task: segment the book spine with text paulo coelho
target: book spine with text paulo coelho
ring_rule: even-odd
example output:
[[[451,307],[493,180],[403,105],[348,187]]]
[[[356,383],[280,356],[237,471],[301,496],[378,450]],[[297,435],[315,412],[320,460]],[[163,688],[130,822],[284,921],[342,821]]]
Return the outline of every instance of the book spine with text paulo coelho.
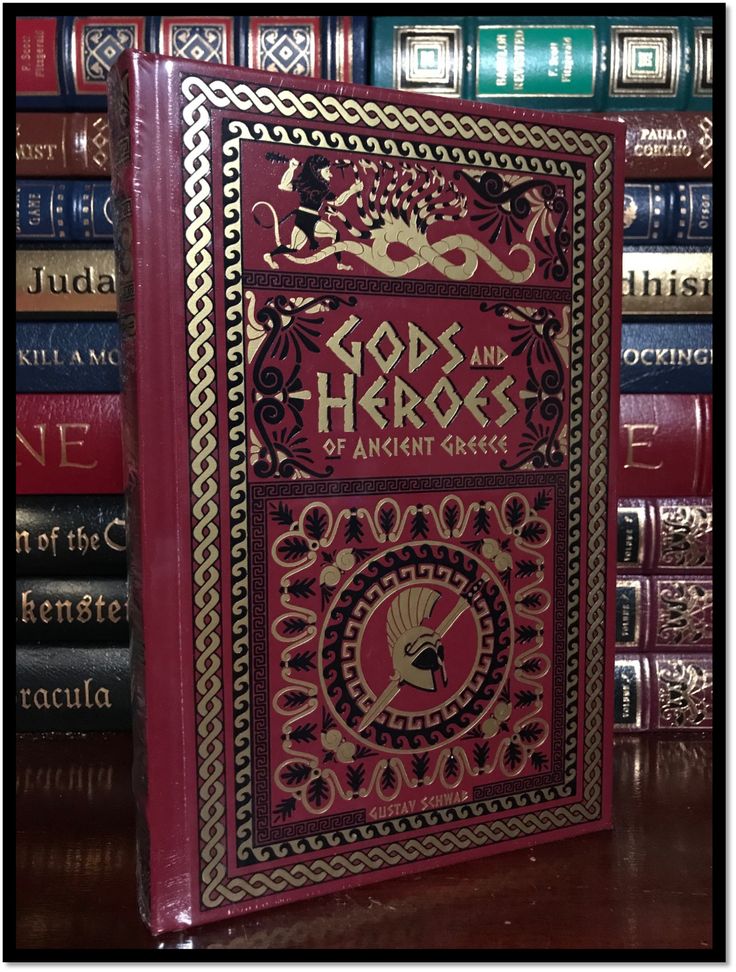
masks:
[[[309,896],[610,826],[615,557],[616,493],[611,454],[617,445],[624,136],[620,125],[586,117],[529,112],[300,79],[126,52],[109,78],[128,481],[136,798],[147,837],[141,844],[141,910],[154,932],[207,922]]]

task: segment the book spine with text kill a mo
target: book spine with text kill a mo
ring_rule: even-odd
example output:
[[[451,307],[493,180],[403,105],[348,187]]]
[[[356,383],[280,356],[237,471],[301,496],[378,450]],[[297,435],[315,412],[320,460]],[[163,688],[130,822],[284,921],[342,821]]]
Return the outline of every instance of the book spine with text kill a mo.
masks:
[[[121,386],[119,329],[115,320],[88,320],[59,318],[55,320],[16,320],[16,352],[15,365],[16,393],[118,393]]]
[[[135,730],[140,762],[134,786],[147,839],[142,845],[142,913],[155,931],[206,922],[304,897],[610,825],[615,553],[615,447],[618,437],[620,262],[623,203],[623,130],[593,118],[520,111],[302,79],[217,67],[127,52],[112,70],[110,112],[123,353]],[[201,692],[226,689],[202,724]],[[234,840],[243,813],[252,822],[248,836]],[[508,193],[524,217],[509,219]],[[222,823],[221,836],[209,830],[212,812]],[[578,687],[573,707],[566,693],[571,678]]]

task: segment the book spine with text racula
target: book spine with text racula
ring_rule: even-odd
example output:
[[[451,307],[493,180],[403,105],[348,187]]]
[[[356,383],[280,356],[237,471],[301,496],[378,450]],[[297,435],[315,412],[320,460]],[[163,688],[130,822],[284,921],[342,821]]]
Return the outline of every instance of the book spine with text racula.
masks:
[[[693,498],[619,498],[617,506],[617,571],[619,575],[630,573],[675,573],[680,576],[708,572],[713,566],[712,498],[707,497]]]
[[[16,541],[16,575],[26,577],[125,576],[126,567],[126,528],[123,495],[52,495],[48,496],[20,496],[16,498],[15,513]]]
[[[708,108],[712,102],[713,72],[713,27],[711,18],[636,16],[631,17],[565,16],[485,16],[373,17],[372,22],[372,83],[381,87],[489,101],[501,104],[564,110],[668,109]]]
[[[127,644],[129,632],[126,582],[124,578],[38,578],[16,577],[16,639],[18,643],[44,644],[61,642],[80,643],[98,642]]]
[[[106,80],[112,65],[122,51],[131,48],[217,64],[232,64],[279,73],[328,78],[336,81],[361,83],[366,81],[366,18],[361,16],[319,16],[302,14],[282,16],[124,16],[52,16],[16,18],[16,106],[34,109],[87,108],[102,109],[106,108]]]
[[[666,575],[633,575],[618,578],[616,586],[616,650],[669,651],[697,651],[712,650],[712,624],[713,590],[712,573],[694,576]]]
[[[616,654],[614,686],[614,727],[616,731],[676,730],[713,730],[713,667],[711,654],[683,655],[674,652],[665,654],[643,655]]]
[[[620,496],[658,497],[667,496],[712,496],[712,397],[708,395],[652,394],[623,394],[620,399],[618,492]]]
[[[621,393],[671,393],[710,394],[712,390],[712,372],[713,356],[712,321],[682,320],[676,317],[668,320],[654,321],[624,321],[622,328],[620,387]]]
[[[624,244],[656,243],[663,245],[696,244],[711,244],[713,237],[713,186],[711,182],[627,182],[625,188],[624,233]]]
[[[126,730],[130,728],[130,674],[129,651],[128,647],[98,646],[83,647],[58,644],[52,646],[36,647],[17,646],[16,651],[16,732]]]
[[[17,112],[16,117],[16,176],[26,178],[74,177],[97,178],[109,176],[110,165],[108,121],[106,113],[48,111],[50,112]]]
[[[90,248],[58,247],[42,249],[17,247],[16,252],[16,312],[26,317],[58,317],[67,314],[96,316],[114,316],[116,308],[116,273],[113,249],[109,246]]]
[[[16,176],[21,177],[101,177],[110,175],[109,139],[107,115],[98,113],[48,112],[18,112],[16,116]],[[711,114],[699,112],[651,112],[629,111],[624,114],[606,114],[601,117],[626,123],[625,175],[627,179],[666,179],[679,180],[710,179],[712,172],[713,121]]]
[[[17,393],[114,393],[120,391],[120,358],[118,325],[115,321],[58,320],[54,321],[16,321],[16,349],[15,372]]]
[[[86,493],[118,494],[123,491],[123,466],[122,461],[120,396],[112,394],[27,394],[16,396],[16,494]]]
[[[109,182],[27,180],[17,180],[16,185],[16,239],[21,241],[80,242],[112,241],[112,227]]]

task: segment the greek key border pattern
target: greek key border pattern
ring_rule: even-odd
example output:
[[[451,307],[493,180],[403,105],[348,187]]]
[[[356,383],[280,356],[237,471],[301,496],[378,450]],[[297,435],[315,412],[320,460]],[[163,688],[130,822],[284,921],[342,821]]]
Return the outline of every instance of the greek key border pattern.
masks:
[[[601,741],[603,668],[601,618],[605,585],[605,560],[599,549],[605,523],[608,336],[605,332],[610,318],[610,257],[611,207],[610,162],[613,142],[609,136],[443,112],[347,99],[343,103],[332,96],[251,86],[192,76],[183,79],[184,212],[187,274],[186,278],[192,480],[194,615],[200,820],[201,904],[208,908],[378,869],[597,819],[601,810],[601,756],[590,748]],[[373,128],[461,138],[582,155],[592,159],[596,173],[594,203],[595,256],[593,286],[593,379],[603,386],[594,388],[590,427],[595,449],[591,451],[588,614],[587,685],[585,723],[584,802],[361,850],[227,880],[226,857],[220,658],[222,610],[219,588],[220,534],[216,498],[218,489],[213,307],[211,299],[212,279],[209,137],[210,109],[228,107]],[[242,449],[244,402],[231,402],[236,418],[229,451]],[[242,551],[247,538],[242,534],[232,540]],[[236,484],[241,502],[245,502],[243,484]]]

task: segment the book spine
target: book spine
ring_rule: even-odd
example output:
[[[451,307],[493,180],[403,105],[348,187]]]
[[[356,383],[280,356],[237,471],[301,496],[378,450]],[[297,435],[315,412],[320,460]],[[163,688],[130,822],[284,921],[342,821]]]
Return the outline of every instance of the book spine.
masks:
[[[653,315],[662,316],[703,314],[712,315],[713,302],[712,253],[710,249],[695,249],[691,247],[636,247],[630,246],[623,249],[622,279],[623,292],[622,311],[624,315]]]
[[[624,244],[645,244],[654,243],[663,245],[694,244],[711,244],[713,237],[713,183],[679,182],[670,183],[646,182],[626,182],[623,231]]]
[[[16,732],[125,730],[130,728],[130,675],[129,652],[128,647],[84,647],[56,645],[48,647],[17,647],[16,652]]]
[[[614,730],[619,731],[640,732],[650,730],[711,730],[713,726],[713,675],[712,654],[681,655],[674,652],[652,656],[617,653],[615,660],[614,693]]]
[[[622,328],[620,387],[621,393],[671,393],[710,394],[712,390],[712,365],[713,361],[712,322],[680,321],[676,318],[659,322],[637,321],[624,321]]]
[[[17,112],[16,117],[16,176],[23,178],[89,177],[98,178],[109,176],[109,136],[107,116],[103,113],[36,112]]]
[[[21,495],[59,493],[121,493],[123,489],[123,473],[121,439],[121,415],[119,395],[26,394],[16,396],[16,493]]]
[[[627,125],[625,159],[627,179],[681,179],[711,179],[713,169],[713,123],[712,114],[708,112],[633,111],[619,114],[607,112],[604,117],[614,120],[624,121]]]
[[[712,496],[712,398],[707,395],[680,395],[626,394],[620,400],[619,447],[619,494],[642,497],[681,496]]]
[[[616,588],[616,650],[664,651],[668,650],[687,651],[712,650],[712,575],[684,576],[645,576],[618,577]]]
[[[19,108],[42,109],[105,109],[107,101],[107,77],[120,52],[131,48],[202,61],[233,64],[280,73],[365,82],[365,17],[328,17],[300,15],[286,16],[117,16],[16,18],[16,103]]]
[[[558,110],[651,109],[677,110],[710,106],[712,98],[712,26],[708,18],[700,18],[697,33],[692,30],[691,18],[640,16],[624,18],[587,16],[543,17],[456,17],[373,17],[372,84],[451,96],[464,96],[496,103]]]
[[[83,182],[75,181],[53,182],[37,180],[18,180],[16,184],[16,239],[23,241],[92,242],[112,240],[112,230],[109,182]]]
[[[126,581],[122,578],[25,578],[16,578],[16,638],[19,643],[45,644],[61,642],[80,643],[97,642],[126,644],[129,638]]]
[[[69,496],[55,495],[50,497],[35,496],[17,497],[15,511],[16,541],[16,575],[26,577],[44,576],[49,577],[110,576],[125,577],[126,568],[126,529],[123,496]]]
[[[121,277],[118,299],[118,316],[121,334],[122,367],[124,378],[121,400],[125,418],[123,444],[127,472],[126,487],[126,514],[129,557],[128,591],[129,595],[130,661],[133,748],[132,785],[136,806],[137,894],[140,913],[147,923],[151,918],[150,837],[148,821],[147,701],[144,649],[144,612],[141,561],[143,546],[139,493],[140,463],[136,433],[138,426],[138,372],[135,341],[137,304],[135,254],[131,245],[138,215],[133,206],[134,171],[131,150],[131,88],[135,82],[136,62],[129,66],[115,65],[109,77],[112,179],[112,193],[115,232],[114,239],[115,254]]]
[[[120,355],[118,327],[116,321],[16,321],[16,359],[15,363],[16,393],[114,393],[120,391]]]
[[[116,307],[116,284],[113,248],[77,248],[57,247],[52,249],[16,248],[16,313],[28,316],[57,316],[67,314],[114,315]]]
[[[657,498],[653,499],[633,498],[620,498],[617,505],[617,574],[657,572],[661,574],[674,573],[685,576],[713,570],[712,498],[696,498]]]

